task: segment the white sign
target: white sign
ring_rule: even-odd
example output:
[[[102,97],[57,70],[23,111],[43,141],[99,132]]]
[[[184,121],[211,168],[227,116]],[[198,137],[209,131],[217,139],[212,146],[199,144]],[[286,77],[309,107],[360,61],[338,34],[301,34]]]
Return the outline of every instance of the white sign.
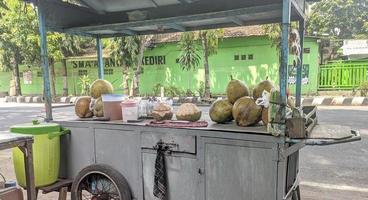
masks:
[[[368,40],[344,40],[344,44],[342,47],[343,51],[343,55],[349,56],[350,55],[368,55]]]

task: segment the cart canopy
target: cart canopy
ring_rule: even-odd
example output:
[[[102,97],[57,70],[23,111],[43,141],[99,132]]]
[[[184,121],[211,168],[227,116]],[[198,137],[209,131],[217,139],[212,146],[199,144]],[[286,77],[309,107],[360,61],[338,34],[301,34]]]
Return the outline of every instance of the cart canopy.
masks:
[[[40,7],[45,17],[47,30],[52,31],[86,35],[98,35],[102,37],[108,37],[124,35],[154,34],[196,30],[248,25],[271,23],[281,22],[282,16],[282,0],[205,0],[76,0],[72,1],[58,0],[29,0]],[[292,0],[291,4],[294,9],[291,9],[291,20],[297,20],[304,17],[305,0]]]

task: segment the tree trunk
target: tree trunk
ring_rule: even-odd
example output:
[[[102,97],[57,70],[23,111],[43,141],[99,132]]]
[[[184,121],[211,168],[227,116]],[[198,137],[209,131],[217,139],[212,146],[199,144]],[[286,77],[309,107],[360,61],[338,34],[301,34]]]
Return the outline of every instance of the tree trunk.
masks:
[[[66,58],[62,59],[62,68],[63,84],[63,89],[62,96],[68,96],[68,81],[67,66],[66,59],[64,59]]]
[[[13,73],[15,81],[15,94],[16,96],[20,96],[22,95],[21,88],[20,80],[19,69],[20,54],[18,48],[15,52],[14,57],[14,66]]]
[[[128,80],[129,78],[129,74],[128,67],[124,60],[123,58],[121,63],[122,65],[122,75],[123,83],[122,81],[123,89],[124,94],[129,95],[129,84]]]
[[[57,97],[56,96],[56,92],[55,79],[55,70],[54,63],[55,65],[54,59],[51,58],[49,61],[50,66],[49,71],[50,76],[51,80],[51,93],[53,98]]]
[[[133,83],[133,96],[135,96],[139,95],[140,91],[139,92],[140,76],[142,72],[142,60],[144,56],[144,52],[146,48],[151,41],[153,37],[153,35],[148,35],[146,36],[140,36],[142,37],[140,41],[138,58],[137,59],[137,67],[134,74]]]
[[[210,99],[211,96],[210,91],[210,84],[209,69],[208,56],[209,58],[208,47],[208,41],[205,33],[202,33],[201,35],[202,41],[202,45],[204,52],[204,60],[205,78],[205,91],[204,98],[206,99]]]

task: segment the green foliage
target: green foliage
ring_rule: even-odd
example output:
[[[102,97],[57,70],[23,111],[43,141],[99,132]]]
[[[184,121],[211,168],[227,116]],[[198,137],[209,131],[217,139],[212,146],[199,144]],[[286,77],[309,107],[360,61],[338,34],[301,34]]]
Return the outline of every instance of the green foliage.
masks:
[[[359,89],[360,89],[361,96],[363,97],[367,97],[368,95],[368,81],[363,81],[365,82],[362,82]]]
[[[154,96],[160,96],[161,94],[161,88],[164,87],[164,96],[169,97],[175,97],[182,96],[184,93],[181,89],[171,85],[167,86],[163,86],[162,84],[158,83],[153,87]]]
[[[198,53],[199,50],[198,45],[195,39],[196,39],[195,32],[184,32],[186,33],[182,33],[178,46],[181,52],[180,51],[179,59],[179,63],[183,70],[188,70],[195,69],[200,63],[201,58],[199,54]]]
[[[217,54],[219,44],[219,40],[223,38],[224,34],[224,29],[215,29],[211,30],[204,30],[199,32],[199,37],[202,41],[202,43],[205,42],[207,43],[207,50],[203,47],[203,51],[207,51],[208,52],[208,56],[210,56],[216,54]]]
[[[18,64],[24,61],[27,62],[36,62],[39,58],[39,52],[38,29],[37,18],[36,14],[31,6],[25,4],[21,1],[15,0],[8,0],[4,2],[8,9],[0,9],[0,69],[5,70],[13,70],[13,63],[16,61]]]
[[[200,81],[200,84],[198,90],[197,90],[200,97],[204,97],[205,93],[205,83],[202,81]]]
[[[367,0],[321,0],[313,5],[311,14],[307,25],[307,29],[309,34],[316,32],[320,35],[323,34],[329,34],[331,37],[336,38],[344,39],[368,37],[368,5]]]
[[[89,96],[90,94],[91,79],[87,76],[89,75],[82,75],[84,76],[80,77],[79,84],[81,88],[81,95],[85,96]]]

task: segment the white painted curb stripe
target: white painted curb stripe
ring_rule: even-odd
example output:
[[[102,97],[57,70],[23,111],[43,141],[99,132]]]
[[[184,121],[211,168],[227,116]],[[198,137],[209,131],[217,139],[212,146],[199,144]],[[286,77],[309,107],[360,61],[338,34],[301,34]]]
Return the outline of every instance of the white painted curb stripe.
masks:
[[[365,188],[358,187],[345,185],[335,185],[322,183],[312,182],[307,182],[303,181],[299,184],[311,187],[314,187],[326,189],[339,190],[348,191],[359,192],[368,193],[368,188],[365,187]]]
[[[345,98],[346,97],[337,97],[333,98],[333,99],[331,103],[333,105],[341,105],[343,102]]]
[[[365,98],[366,97],[354,97],[352,101],[351,105],[361,105],[363,102]]]
[[[324,99],[324,97],[317,97],[313,99],[312,104],[313,106],[317,105],[321,105]]]

